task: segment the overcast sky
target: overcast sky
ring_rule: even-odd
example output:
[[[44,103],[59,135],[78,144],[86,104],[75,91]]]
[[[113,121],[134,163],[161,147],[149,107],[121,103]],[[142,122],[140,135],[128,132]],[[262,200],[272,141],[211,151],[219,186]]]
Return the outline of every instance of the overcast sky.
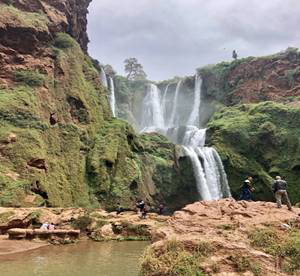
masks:
[[[174,76],[181,76],[194,74],[196,68],[208,64],[212,64],[231,59],[233,49],[236,49],[240,57],[265,55],[274,53],[285,49],[289,46],[300,47],[300,0],[93,0],[90,6],[88,30],[90,39],[89,52],[94,58],[105,64],[109,63],[116,69],[119,74],[124,74],[123,65],[124,58],[136,57],[143,65],[149,79],[156,80],[170,79]]]

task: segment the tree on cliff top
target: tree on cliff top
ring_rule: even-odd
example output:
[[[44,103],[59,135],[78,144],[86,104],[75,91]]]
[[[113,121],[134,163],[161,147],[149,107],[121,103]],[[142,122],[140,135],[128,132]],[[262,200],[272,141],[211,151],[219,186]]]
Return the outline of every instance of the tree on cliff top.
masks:
[[[138,61],[136,58],[128,58],[127,60],[126,58],[124,62],[125,66],[125,71],[127,74],[127,79],[130,80],[142,80],[146,79],[147,76],[143,69],[143,67]]]

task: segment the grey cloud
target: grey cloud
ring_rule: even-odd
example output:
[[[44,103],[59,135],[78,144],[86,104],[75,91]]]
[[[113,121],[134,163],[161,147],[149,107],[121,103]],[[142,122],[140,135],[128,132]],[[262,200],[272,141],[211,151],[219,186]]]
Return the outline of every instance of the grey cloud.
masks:
[[[300,36],[298,31],[300,20],[300,0],[208,0],[94,0],[90,7],[88,30],[91,42],[89,48],[90,54],[104,63],[111,63],[119,73],[123,74],[123,60],[128,57],[137,57],[144,66],[146,71],[151,79],[157,80],[170,78],[175,75],[183,75],[192,74],[197,67],[230,59],[232,50],[236,48],[241,56],[271,54],[291,46],[299,46]]]

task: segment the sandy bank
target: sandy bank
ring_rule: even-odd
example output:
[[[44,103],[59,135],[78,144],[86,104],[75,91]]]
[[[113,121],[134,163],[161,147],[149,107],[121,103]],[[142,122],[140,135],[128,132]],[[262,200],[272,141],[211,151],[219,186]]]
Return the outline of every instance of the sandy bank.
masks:
[[[22,240],[8,240],[8,236],[0,236],[0,256],[6,255],[19,253],[28,251],[43,247],[49,245],[47,242],[40,242],[42,241],[37,242]]]

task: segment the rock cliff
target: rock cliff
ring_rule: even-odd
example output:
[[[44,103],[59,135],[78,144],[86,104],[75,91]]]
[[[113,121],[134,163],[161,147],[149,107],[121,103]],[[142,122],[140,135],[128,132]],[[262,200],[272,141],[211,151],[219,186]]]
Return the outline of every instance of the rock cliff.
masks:
[[[199,70],[203,78],[203,97],[207,104],[213,106],[215,110],[220,110],[211,119],[208,125],[208,143],[215,146],[222,156],[234,196],[238,198],[240,192],[241,180],[248,175],[254,175],[256,190],[254,194],[256,199],[267,200],[272,200],[271,186],[273,177],[278,174],[284,176],[288,182],[292,201],[296,204],[300,199],[298,188],[299,170],[299,118],[300,53],[296,48],[288,48],[287,50],[270,56],[255,58],[251,57],[227,63],[221,63],[214,66],[208,66]]]
[[[184,174],[178,164],[188,165],[188,160],[178,161],[175,146],[159,136],[139,137],[127,123],[117,119],[113,119],[108,101],[108,91],[101,83],[99,74],[87,52],[86,17],[90,0],[7,0],[0,2],[0,157],[0,205],[9,206],[38,206],[42,205],[57,206],[101,206],[111,208],[119,201],[125,207],[133,207],[137,198],[142,197],[152,203],[163,201],[168,204],[173,198],[178,199],[171,207],[178,208],[194,199],[193,188],[188,190],[192,199],[181,198],[179,191],[187,184],[193,186],[193,181],[187,180],[184,184]],[[158,145],[163,145],[163,149],[159,150]],[[167,186],[174,182],[172,187]]]

